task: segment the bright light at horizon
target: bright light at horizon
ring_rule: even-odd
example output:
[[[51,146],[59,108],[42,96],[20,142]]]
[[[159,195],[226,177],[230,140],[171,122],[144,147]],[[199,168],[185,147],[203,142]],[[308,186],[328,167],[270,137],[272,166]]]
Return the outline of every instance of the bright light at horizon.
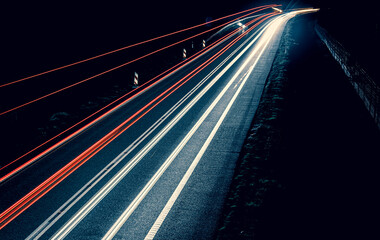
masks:
[[[320,10],[319,8],[305,8],[307,9],[296,10],[290,13],[297,14],[303,14],[316,12]]]

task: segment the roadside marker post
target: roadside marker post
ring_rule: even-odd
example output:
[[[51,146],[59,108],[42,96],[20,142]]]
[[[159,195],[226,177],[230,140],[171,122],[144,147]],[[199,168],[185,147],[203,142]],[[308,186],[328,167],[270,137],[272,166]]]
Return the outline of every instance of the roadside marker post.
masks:
[[[186,59],[187,55],[186,49],[183,49],[183,59]]]
[[[138,75],[136,71],[134,75],[133,88],[137,88],[138,86]]]
[[[206,43],[204,39],[202,42],[202,48],[205,48],[206,47]]]

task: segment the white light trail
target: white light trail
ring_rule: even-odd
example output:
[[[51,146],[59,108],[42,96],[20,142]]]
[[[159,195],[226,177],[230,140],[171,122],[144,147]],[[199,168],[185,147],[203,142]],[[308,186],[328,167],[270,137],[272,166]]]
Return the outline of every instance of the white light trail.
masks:
[[[187,134],[181,142],[177,147],[166,160],[160,168],[140,192],[137,196],[113,225],[102,239],[105,240],[110,240],[114,238],[117,233],[152,188],[169,166],[174,160],[183,148],[195,133],[198,129],[217,104],[244,69],[257,52],[261,47],[264,42],[261,38],[258,44],[248,58],[242,65],[224,88],[193,127]],[[268,28],[265,28],[254,40],[250,42],[246,48],[220,73],[217,75],[218,80],[241,56],[244,52],[250,48],[263,33]]]
[[[261,50],[257,57],[255,61],[251,66],[246,74],[244,74],[244,78],[241,84],[216,124],[205,142],[180,182],[167,203],[163,209],[148,233],[145,238],[145,240],[153,240],[165,219],[168,214],[179,196],[181,192],[190,178],[196,167],[203,156],[218,130],[244,86],[247,80],[250,76],[253,70],[272,39],[273,36],[277,31],[280,25],[286,22],[286,19],[280,17],[265,33],[261,38],[260,41],[253,52],[243,65],[244,67],[254,57],[258,50],[262,49]],[[242,71],[238,71],[239,74]]]
[[[227,90],[233,83],[256,53],[261,49],[261,52],[258,54],[254,64],[250,68],[242,83],[216,124],[211,133],[182,179],[174,192],[150,230],[145,239],[149,240],[154,238],[159,229],[191,175],[206,150],[211,142],[230,109],[257,63],[268,45],[280,27],[285,25],[288,20],[298,14],[306,13],[308,11],[296,11],[298,12],[285,14],[274,19],[257,37],[260,37],[260,40],[254,48],[253,52],[238,70],[229,82],[189,132],[156,173],[145,186],[134,200],[123,213],[109,230],[103,238],[103,240],[109,240],[114,238],[117,233],[152,188],[168,167],[187,143],[217,104],[224,95]],[[253,40],[245,49],[245,50],[255,42]],[[221,72],[218,76],[225,73]]]
[[[195,98],[162,130],[133,158],[100,190],[65,224],[59,231],[55,233],[51,239],[62,239],[70,233],[81,220],[105,197],[132,169],[158,142],[187,112],[220,78],[237,60],[239,58],[245,53],[248,49],[258,38],[257,36],[250,45],[245,48],[230,62],[226,68],[213,79]],[[243,45],[249,41],[251,41],[254,35],[253,35],[244,42],[244,43],[233,52],[216,68],[212,71],[208,75],[203,81],[207,80],[210,77],[230,59],[234,55],[239,52]]]
[[[284,11],[280,9],[275,7],[272,7],[272,9],[281,13]]]
[[[298,14],[300,14],[317,11],[317,10],[306,9],[284,14],[272,21],[270,25],[266,25],[256,37],[252,40],[253,35],[220,64],[218,67],[222,66],[225,62],[241,48],[247,41],[251,41],[205,88],[189,103],[184,108],[170,123],[166,126],[125,166],[82,207],[51,239],[62,239],[70,233],[73,228],[105,197],[131,170],[163,137],[212,86],[257,40],[260,36],[260,40],[257,44],[257,47],[265,45],[261,50],[263,51],[280,25],[286,23],[286,21]],[[198,125],[193,126],[194,131],[190,131],[188,138],[183,139],[183,141],[165,162],[134,200],[123,213],[104,237],[103,239],[112,239],[124,224],[146,195],[158,180],[195,132],[204,119],[203,115]],[[238,90],[239,93],[250,73],[244,77],[244,80]],[[209,77],[216,72],[216,68],[212,73],[207,76]],[[231,85],[233,81],[230,81],[226,87]],[[159,226],[155,225],[155,229],[159,230]],[[257,59],[257,62],[262,54],[262,51]],[[207,111],[205,116],[206,118],[209,113],[209,111]],[[219,127],[215,127],[215,133]],[[245,61],[244,66],[249,61]],[[214,108],[210,106],[210,111]],[[210,137],[210,142],[214,136]],[[205,148],[209,145],[205,143]],[[191,173],[187,174],[190,178]],[[200,159],[203,155],[203,152],[200,156]],[[251,67],[250,72],[252,71],[253,67]],[[258,47],[256,51],[260,50]],[[221,94],[225,92],[224,89]],[[163,219],[157,221],[163,221]],[[241,68],[237,71],[239,72]]]

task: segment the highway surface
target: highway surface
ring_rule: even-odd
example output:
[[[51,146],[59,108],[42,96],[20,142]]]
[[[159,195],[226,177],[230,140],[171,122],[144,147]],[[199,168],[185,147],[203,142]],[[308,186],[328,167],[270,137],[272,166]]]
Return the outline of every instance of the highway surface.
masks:
[[[137,91],[135,95],[92,125],[42,156],[32,165],[2,180],[0,187],[0,239],[195,239],[210,239],[216,226],[226,192],[229,186],[236,160],[257,107],[286,22],[303,11],[272,15],[251,29],[248,21],[237,24],[238,31],[204,51],[197,56],[184,62],[182,66],[152,85]]]

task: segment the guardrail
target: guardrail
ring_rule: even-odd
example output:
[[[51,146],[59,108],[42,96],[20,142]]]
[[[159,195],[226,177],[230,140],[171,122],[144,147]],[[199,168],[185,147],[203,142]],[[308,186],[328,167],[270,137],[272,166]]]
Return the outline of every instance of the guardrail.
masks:
[[[367,109],[370,113],[378,127],[380,130],[380,87],[367,73],[359,64],[351,54],[335,39],[323,28],[316,23],[315,28],[317,34],[327,47],[336,61],[338,61],[349,80],[352,85],[364,103]]]

